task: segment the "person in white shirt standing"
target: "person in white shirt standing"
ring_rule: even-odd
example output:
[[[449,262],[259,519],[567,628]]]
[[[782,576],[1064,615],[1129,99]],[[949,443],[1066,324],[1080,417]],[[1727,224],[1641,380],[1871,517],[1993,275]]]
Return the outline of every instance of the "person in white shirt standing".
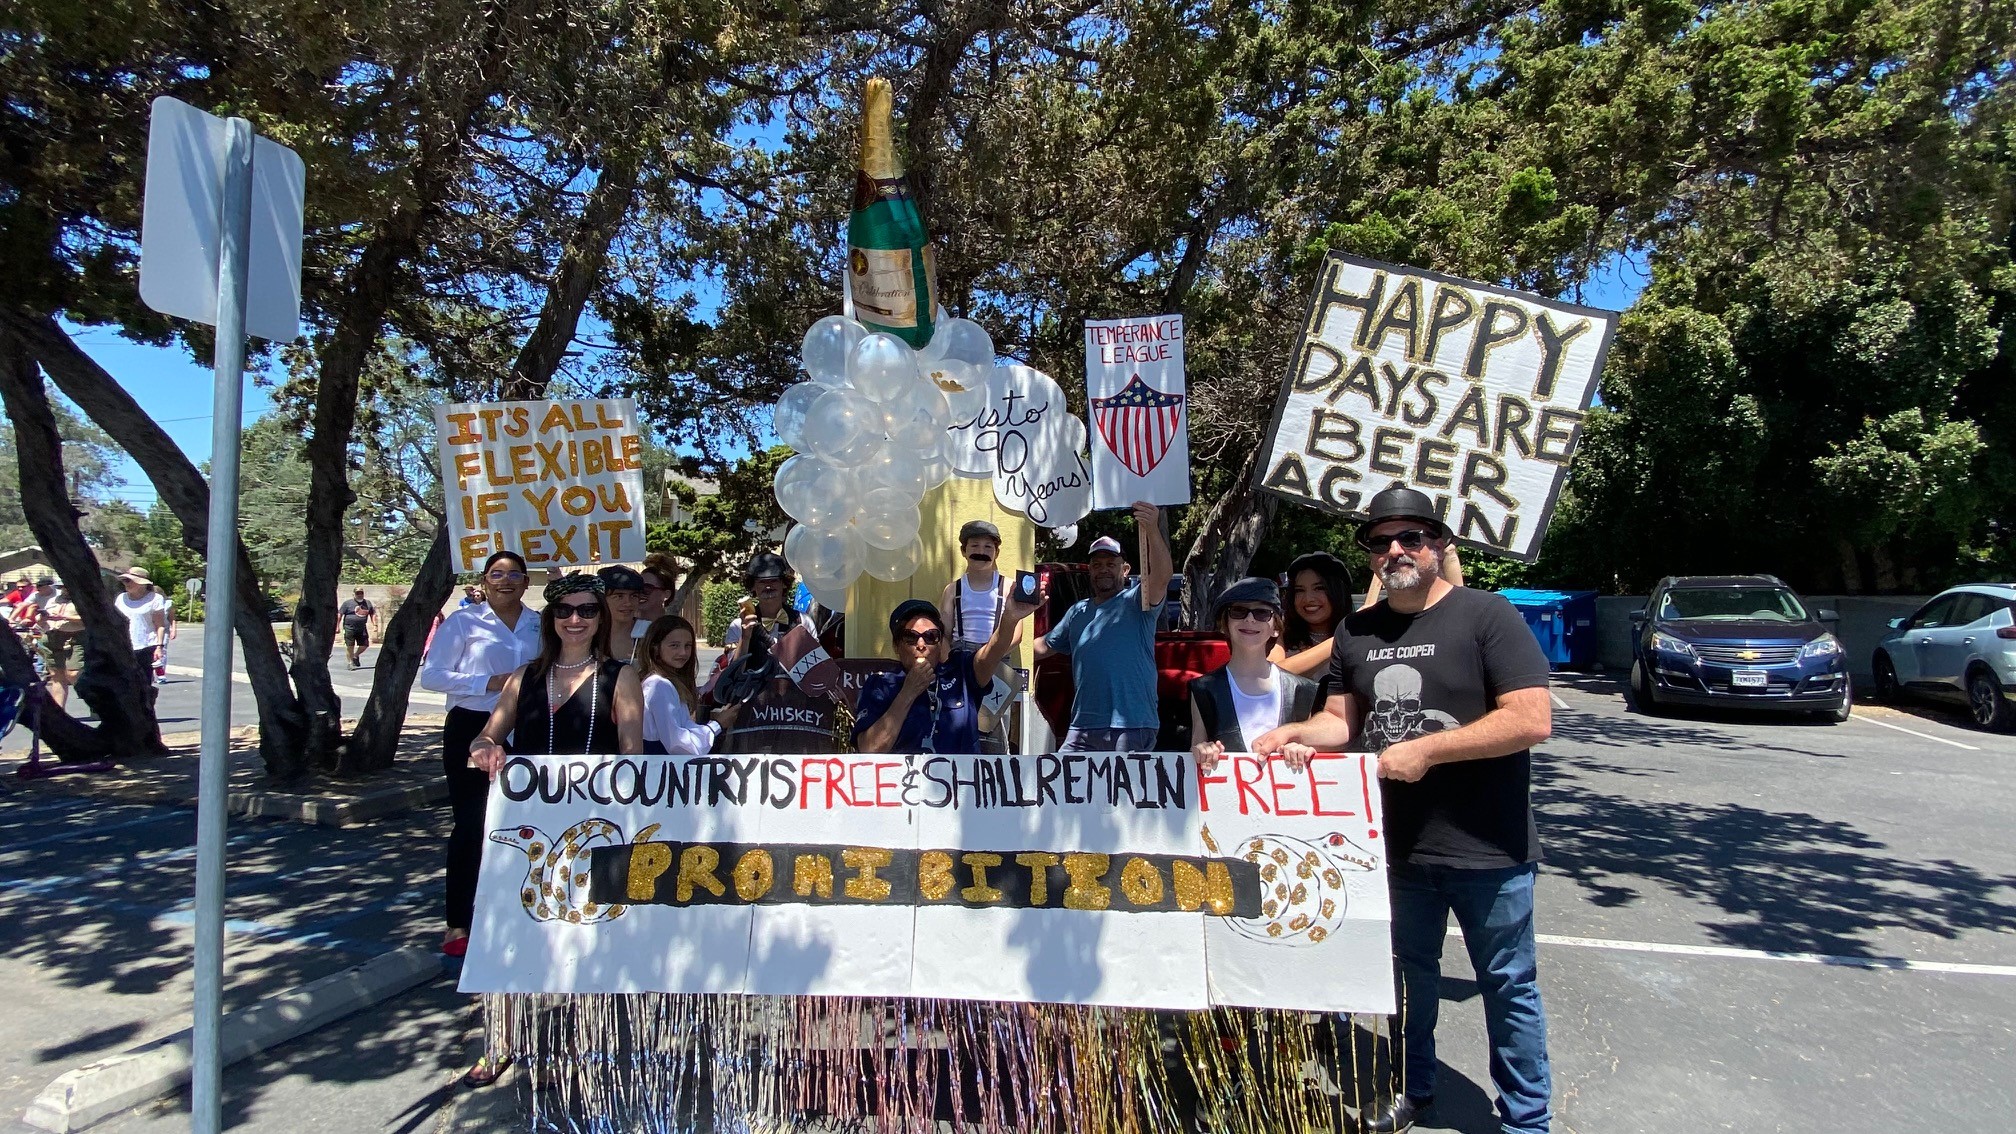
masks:
[[[115,599],[115,605],[129,621],[129,642],[147,688],[150,708],[157,696],[152,674],[160,651],[164,645],[167,627],[166,600],[154,587],[145,569],[135,567],[118,576],[125,591]]]
[[[483,847],[483,827],[490,782],[485,772],[469,765],[470,744],[485,727],[510,674],[540,654],[539,617],[521,605],[528,581],[525,562],[513,552],[497,552],[484,563],[483,581],[488,601],[458,609],[448,614],[437,630],[419,677],[423,688],[448,695],[442,757],[454,820],[447,848],[444,955],[460,957],[466,954]]]
[[[948,620],[954,649],[976,652],[987,644],[1007,602],[1010,580],[999,568],[1001,537],[998,527],[989,521],[973,520],[963,524],[959,532],[959,549],[968,569],[945,586],[938,608]],[[1003,662],[994,673],[979,673],[979,679],[989,687],[980,721],[983,752],[1005,753],[1007,738],[999,715],[1023,681],[1010,662]],[[1007,656],[1011,658],[1022,634],[1022,625],[1016,625]]]

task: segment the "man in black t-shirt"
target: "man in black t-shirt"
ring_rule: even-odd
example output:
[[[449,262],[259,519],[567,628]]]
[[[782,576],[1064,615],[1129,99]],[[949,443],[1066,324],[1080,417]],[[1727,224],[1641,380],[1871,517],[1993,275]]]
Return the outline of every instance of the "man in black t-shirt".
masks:
[[[344,602],[339,609],[346,652],[351,670],[361,668],[361,656],[369,645],[371,631],[376,628],[378,617],[375,607],[366,597],[366,591],[362,587],[355,589],[353,598]]]
[[[1361,1129],[1376,1132],[1406,1131],[1433,1100],[1440,961],[1448,914],[1455,912],[1484,1004],[1502,1130],[1508,1134],[1541,1134],[1549,1129],[1551,1088],[1532,914],[1539,848],[1530,802],[1530,747],[1552,734],[1547,660],[1523,620],[1502,596],[1450,585],[1440,574],[1448,533],[1425,494],[1398,487],[1376,494],[1358,535],[1385,590],[1385,600],[1348,616],[1335,633],[1326,712],[1268,733],[1253,742],[1256,753],[1281,753],[1298,767],[1316,750],[1378,752],[1405,1056],[1400,1088],[1386,1113],[1367,1113]]]

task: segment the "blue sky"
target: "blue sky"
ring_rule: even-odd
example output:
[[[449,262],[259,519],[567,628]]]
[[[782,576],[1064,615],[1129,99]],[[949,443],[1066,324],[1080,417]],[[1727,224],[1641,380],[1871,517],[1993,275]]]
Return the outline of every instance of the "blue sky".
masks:
[[[78,335],[79,346],[105,367],[198,465],[208,459],[211,447],[213,383],[210,367],[196,363],[182,347],[156,347],[130,342],[109,328],[89,328]],[[1585,288],[1580,301],[1589,306],[1619,310],[1629,306],[1649,281],[1649,269],[1642,255],[1612,257]],[[130,457],[115,467],[127,484],[111,492],[143,512],[157,499],[154,488]],[[247,425],[272,408],[266,390],[247,379],[244,401]]]

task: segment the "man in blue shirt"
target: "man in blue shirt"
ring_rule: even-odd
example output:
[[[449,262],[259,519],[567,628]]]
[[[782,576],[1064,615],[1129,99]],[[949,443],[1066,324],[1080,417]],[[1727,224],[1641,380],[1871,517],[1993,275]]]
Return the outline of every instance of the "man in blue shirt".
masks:
[[[1161,529],[1159,507],[1143,501],[1133,505],[1143,566],[1142,576],[1129,583],[1131,568],[1118,541],[1106,536],[1093,541],[1088,563],[1092,596],[1073,605],[1049,633],[1034,644],[1038,660],[1053,653],[1070,654],[1075,691],[1071,722],[1060,752],[1146,751],[1153,748],[1160,727],[1154,647],[1158,618],[1173,570],[1170,550]]]
[[[856,704],[855,744],[860,752],[973,754],[981,752],[977,713],[987,686],[978,675],[991,674],[1012,648],[1019,623],[1041,605],[1047,595],[1041,593],[1034,604],[1007,601],[990,637],[975,651],[955,650],[944,619],[934,603],[914,598],[899,604],[889,617],[896,658],[903,671],[875,673],[865,678]]]

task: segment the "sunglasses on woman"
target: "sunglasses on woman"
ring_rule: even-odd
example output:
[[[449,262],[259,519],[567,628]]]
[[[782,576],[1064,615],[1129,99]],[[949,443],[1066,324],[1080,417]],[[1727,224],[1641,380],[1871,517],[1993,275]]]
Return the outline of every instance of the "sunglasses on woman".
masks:
[[[559,604],[556,609],[555,620],[560,621],[575,619],[598,619],[604,611],[604,605],[598,601],[578,604]]]
[[[524,572],[516,571],[507,571],[493,570],[485,576],[488,581],[495,583],[523,582],[528,578]]]
[[[900,644],[909,645],[919,643],[929,646],[936,646],[943,638],[943,632],[936,629],[920,632],[905,630],[896,633],[896,639]]]
[[[1424,529],[1415,528],[1403,530],[1385,535],[1363,535],[1358,538],[1359,545],[1370,553],[1385,553],[1392,543],[1398,543],[1404,551],[1411,552],[1419,551],[1427,542],[1435,537],[1432,533]]]

